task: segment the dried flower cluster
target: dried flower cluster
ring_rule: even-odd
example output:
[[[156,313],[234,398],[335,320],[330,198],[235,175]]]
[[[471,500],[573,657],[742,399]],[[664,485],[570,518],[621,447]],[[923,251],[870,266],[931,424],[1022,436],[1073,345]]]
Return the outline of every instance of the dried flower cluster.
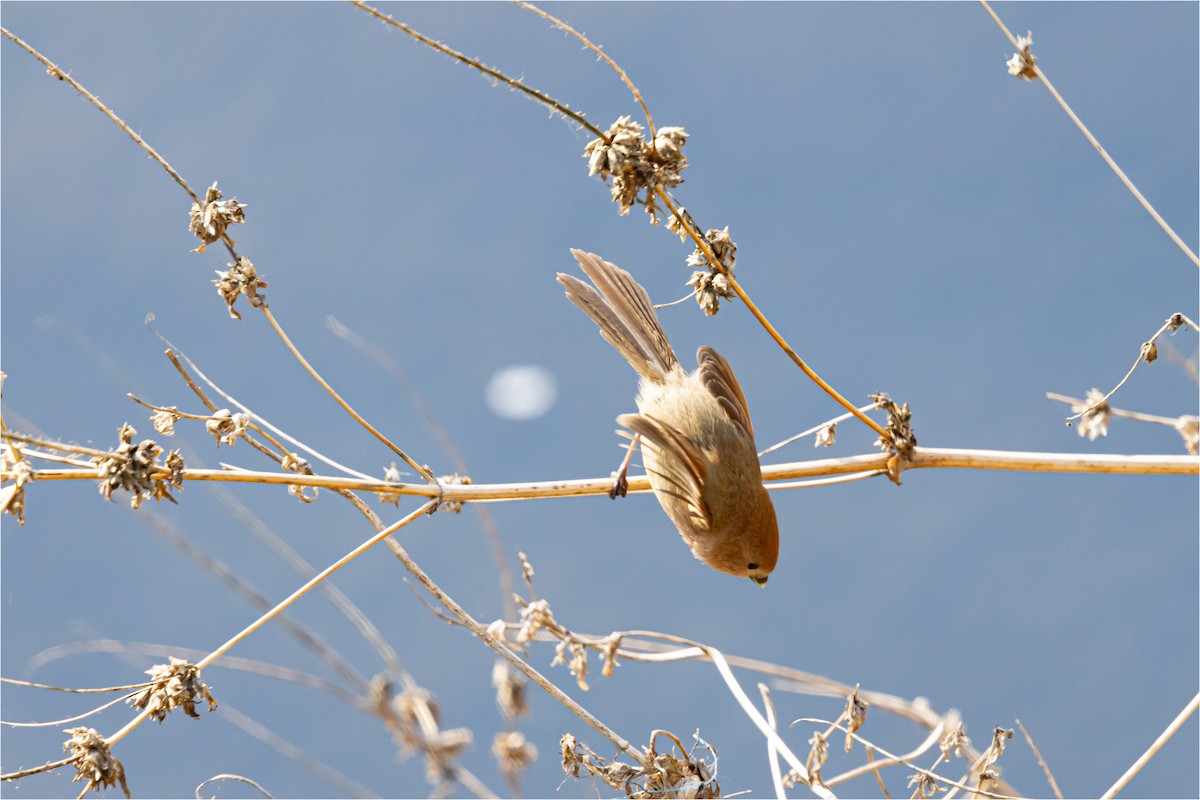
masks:
[[[1037,58],[1031,53],[1032,37],[1031,32],[1027,32],[1026,36],[1018,37],[1017,45],[1018,50],[1008,62],[1006,62],[1009,74],[1026,81],[1032,81],[1038,77],[1038,73],[1036,69]]]
[[[246,222],[243,210],[247,205],[237,201],[236,196],[225,201],[215,182],[207,190],[203,203],[193,203],[190,213],[189,231],[202,240],[202,245],[192,252],[203,252],[207,245],[219,240],[226,234],[227,227],[232,224],[240,224]]]
[[[514,720],[519,717],[529,715],[529,708],[526,690],[528,682],[524,676],[517,672],[503,659],[497,659],[493,667],[492,684],[496,691],[496,698],[498,707],[506,720]]]
[[[853,738],[852,734],[857,733],[865,723],[869,706],[860,696],[860,688],[857,683],[854,692],[847,696],[847,704],[841,716],[846,723],[847,733],[845,740],[845,752],[849,753],[852,749]]]
[[[217,288],[218,293],[226,303],[231,317],[240,320],[241,316],[234,307],[235,301],[244,294],[251,306],[257,308],[267,308],[265,295],[258,294],[258,290],[268,286],[267,282],[259,279],[251,260],[243,256],[239,256],[235,263],[226,264],[230,269],[225,271],[215,270],[218,278],[213,281]]]
[[[710,229],[705,232],[704,238],[720,266],[712,264],[708,256],[703,249],[697,247],[687,259],[688,266],[703,268],[691,276],[686,285],[693,287],[697,303],[707,316],[714,316],[719,310],[719,300],[724,299],[729,300],[735,297],[729,280],[736,266],[736,255],[737,245],[730,239],[728,226],[722,230]]]
[[[900,476],[917,445],[917,440],[911,424],[911,412],[907,403],[898,406],[884,391],[869,396],[875,403],[889,415],[885,433],[875,444],[880,447],[891,452],[892,456],[887,463],[888,478],[900,486]]]
[[[227,409],[221,409],[214,412],[205,425],[206,431],[216,439],[218,447],[223,443],[231,447],[236,443],[237,439],[245,437],[247,428],[250,423],[250,416],[243,412],[234,413]]]
[[[107,499],[111,501],[113,492],[120,489],[132,492],[131,504],[134,509],[140,507],[144,494],[152,496],[157,502],[165,499],[178,503],[170,493],[171,488],[182,489],[183,459],[177,451],[170,451],[164,465],[171,471],[167,477],[153,477],[162,467],[157,460],[164,450],[152,440],[144,440],[136,445],[131,442],[136,430],[126,422],[118,432],[121,443],[114,452],[98,460],[97,471],[100,478],[99,491]]]
[[[814,438],[814,447],[830,447],[834,446],[836,438],[837,422],[831,422],[819,428]]]
[[[25,525],[25,493],[24,486],[32,479],[33,471],[31,464],[22,454],[18,446],[11,444],[4,447],[0,450],[2,466],[12,475],[13,483],[0,490],[0,497],[3,501],[3,511],[17,517],[20,525]]]
[[[161,724],[171,710],[181,707],[190,718],[200,718],[195,706],[201,701],[207,701],[210,712],[216,708],[217,704],[206,684],[200,678],[201,670],[195,665],[174,657],[169,657],[170,663],[156,665],[145,672],[152,678],[152,685],[132,696],[128,701],[133,706],[140,709],[148,709],[151,717]]]
[[[1184,415],[1179,418],[1175,424],[1175,428],[1183,438],[1185,446],[1188,452],[1193,455],[1200,454],[1200,417],[1188,415]]]
[[[1000,771],[995,765],[997,761],[1004,752],[1007,741],[1011,739],[1014,733],[1013,729],[1006,729],[996,726],[993,735],[993,739],[987,750],[981,755],[974,768],[978,775],[978,788],[986,790],[988,785],[999,780],[1000,776]]]
[[[372,681],[370,692],[376,713],[383,719],[398,741],[406,755],[420,749],[426,756],[426,778],[432,784],[438,784],[453,778],[457,758],[472,742],[472,733],[468,728],[440,729],[440,711],[431,693],[421,687],[413,687],[393,697],[391,683],[378,676]]]
[[[694,758],[692,754],[656,753],[653,737],[649,747],[644,747],[645,756],[642,763],[632,765],[616,760],[609,762],[568,733],[559,740],[563,771],[569,776],[580,777],[580,767],[610,786],[624,792],[629,798],[716,798],[721,796],[719,784],[716,779],[716,750],[696,737],[711,757],[711,762],[700,758]],[[666,734],[671,739],[678,742],[676,737]]]
[[[178,412],[178,408],[174,406],[171,406],[157,409],[151,418],[152,423],[157,433],[164,436],[173,436],[175,433],[175,426],[181,417]]]
[[[1077,431],[1080,437],[1087,437],[1090,442],[1107,435],[1108,427],[1111,417],[1111,409],[1105,398],[1105,394],[1097,388],[1093,388],[1088,391],[1083,403],[1074,403],[1071,408],[1074,413],[1081,415],[1077,427]]]
[[[465,475],[460,475],[456,472],[449,475],[440,476],[438,479],[439,484],[450,485],[471,485],[472,481],[470,477]],[[444,511],[449,511],[455,513],[461,513],[465,501],[458,500],[439,503],[438,509]]]
[[[83,792],[96,791],[119,784],[127,798],[132,796],[125,780],[124,768],[120,761],[113,756],[105,739],[95,729],[82,727],[64,729],[72,737],[63,744],[63,750],[71,755],[76,772],[73,782],[84,780],[88,781]]]
[[[402,475],[395,461],[392,461],[390,467],[385,469],[384,482],[398,484],[402,482]],[[391,504],[398,508],[401,495],[397,493],[385,492],[377,492],[376,495],[381,503]]]
[[[598,175],[606,181],[611,177],[612,181],[611,191],[613,202],[620,203],[620,215],[627,215],[635,204],[642,203],[655,226],[659,223],[658,208],[654,191],[655,187],[669,188],[680,184],[683,180],[680,174],[688,163],[681,151],[689,135],[680,127],[666,127],[658,129],[652,144],[643,137],[644,127],[627,116],[621,116],[606,132],[603,137],[590,141],[582,154],[588,159],[589,175]]]
[[[281,468],[287,471],[303,475],[314,475],[313,471],[308,461],[295,453],[287,453],[280,462]],[[287,488],[288,493],[302,502],[307,504],[316,501],[318,494],[318,487],[298,484],[289,484]]]
[[[492,752],[499,762],[502,771],[508,780],[513,781],[537,759],[538,751],[536,745],[531,742],[519,731],[503,731],[497,733],[493,739]]]

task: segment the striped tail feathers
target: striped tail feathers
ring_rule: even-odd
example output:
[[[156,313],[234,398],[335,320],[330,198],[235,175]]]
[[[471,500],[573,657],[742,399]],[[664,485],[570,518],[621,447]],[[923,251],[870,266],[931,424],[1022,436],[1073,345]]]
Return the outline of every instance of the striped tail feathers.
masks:
[[[565,288],[567,297],[597,324],[603,337],[629,362],[640,375],[658,382],[678,364],[676,356],[659,322],[645,289],[626,271],[594,254],[572,249],[572,253],[595,288],[570,275],[559,273],[558,280]]]

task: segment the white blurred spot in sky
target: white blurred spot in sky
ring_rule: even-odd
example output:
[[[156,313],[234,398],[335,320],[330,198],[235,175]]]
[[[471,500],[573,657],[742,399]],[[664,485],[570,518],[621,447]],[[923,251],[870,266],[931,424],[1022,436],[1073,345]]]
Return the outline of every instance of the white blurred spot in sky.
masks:
[[[527,420],[542,416],[554,405],[557,392],[556,382],[552,374],[544,368],[530,365],[515,365],[498,370],[488,382],[485,395],[487,405],[492,412],[501,418],[515,420]]]

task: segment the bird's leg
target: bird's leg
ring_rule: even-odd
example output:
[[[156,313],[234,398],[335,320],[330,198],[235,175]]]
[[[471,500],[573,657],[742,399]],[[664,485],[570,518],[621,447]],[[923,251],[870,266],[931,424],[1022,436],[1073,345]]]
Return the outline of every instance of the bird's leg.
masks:
[[[634,452],[640,440],[640,434],[633,434],[630,441],[626,454],[617,472],[613,473],[613,485],[609,492],[610,499],[615,499],[619,496],[623,497],[627,495],[628,484],[627,479],[627,472]]]

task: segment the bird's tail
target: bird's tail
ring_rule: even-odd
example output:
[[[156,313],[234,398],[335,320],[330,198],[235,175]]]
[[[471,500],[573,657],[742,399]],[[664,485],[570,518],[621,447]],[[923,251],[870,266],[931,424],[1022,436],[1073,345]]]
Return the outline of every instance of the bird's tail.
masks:
[[[594,254],[572,249],[571,252],[596,289],[571,275],[559,273],[558,280],[565,288],[567,297],[597,324],[603,337],[628,361],[641,376],[654,381],[662,381],[665,375],[678,364],[676,356],[661,326],[645,289],[626,271]]]

